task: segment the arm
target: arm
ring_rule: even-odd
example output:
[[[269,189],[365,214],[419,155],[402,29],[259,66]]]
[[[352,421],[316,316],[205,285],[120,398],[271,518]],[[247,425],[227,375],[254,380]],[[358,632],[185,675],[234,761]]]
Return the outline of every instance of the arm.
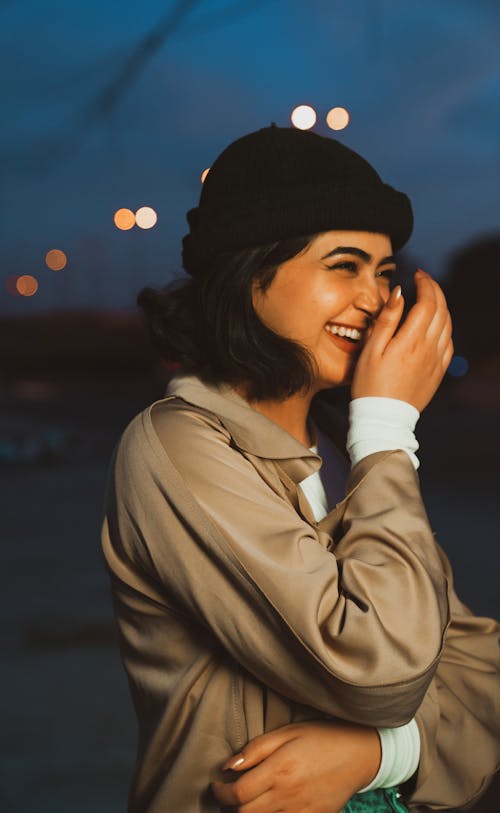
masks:
[[[416,715],[421,741],[421,755],[420,766],[408,798],[411,805],[453,808],[471,804],[484,792],[500,762],[500,725],[499,626],[494,620],[474,616],[467,607],[460,602],[453,588],[451,567],[443,550],[438,548],[450,586],[451,623],[447,631],[443,653],[435,676]]]
[[[105,530],[103,543],[108,559],[143,560],[144,572],[154,572],[156,582],[175,607],[205,624],[226,651],[264,684],[294,701],[314,706],[326,714],[373,725],[402,725],[415,713],[436,668],[448,619],[446,584],[422,502],[415,471],[405,452],[371,454],[354,467],[347,482],[348,497],[327,517],[330,535],[305,523],[286,499],[239,449],[214,415],[188,407],[176,409],[164,409],[165,421],[154,430],[149,410],[137,421],[124,436],[116,457],[115,476],[117,493],[109,525],[124,529],[110,540]],[[401,303],[388,302],[362,353],[356,372],[359,388],[365,379],[375,390],[396,370],[400,387],[383,393],[390,397],[417,393],[420,400],[430,398],[444,372],[443,357],[449,352],[446,308],[437,303],[433,282],[425,274],[419,282],[420,299],[396,337],[391,340],[401,315]],[[367,375],[358,377],[358,369],[366,352],[370,359]],[[435,331],[444,330],[440,351],[436,351]],[[432,361],[432,374],[422,373],[422,363]],[[422,383],[416,387],[415,374]]]
[[[498,644],[498,625],[490,619],[476,618],[458,599],[453,589],[451,568],[443,551],[436,545],[449,586],[451,622],[446,634],[444,649],[436,674],[416,716],[421,742],[421,758],[418,772],[409,784],[410,804],[449,808],[472,803],[482,792],[499,763],[499,704],[500,698]],[[411,336],[418,321],[410,322],[412,311],[401,329],[382,351],[389,363],[391,351],[396,350],[399,339],[410,339],[409,352],[404,368],[396,365],[391,376],[382,379],[378,376],[377,359],[377,336],[360,358],[353,383],[353,396],[385,395],[402,398],[420,410],[427,404],[420,391],[412,390],[412,381],[418,384],[418,375],[410,376],[402,390],[398,377],[412,366],[416,372],[414,351],[422,340],[430,350],[432,345],[443,350],[442,358],[446,364],[451,356],[450,324],[449,317],[440,323],[437,319],[439,309],[444,316],[444,298],[438,284],[418,274],[416,287],[421,290],[425,280],[428,296],[434,295],[437,308],[429,321],[423,309],[421,316],[427,324],[425,334]],[[436,374],[436,368],[431,355],[424,368],[431,380]]]
[[[239,778],[233,782],[213,782],[212,788],[218,801],[225,805],[243,805],[263,813],[283,809],[290,813],[338,813],[352,796],[373,777],[380,759],[380,745],[375,729],[338,722],[313,722],[288,725],[254,739],[239,753],[226,763],[222,768],[238,772]]]
[[[124,555],[137,556],[142,547],[147,568],[152,566],[167,595],[175,596],[175,606],[202,620],[231,655],[262,682],[291,699],[315,706],[326,714],[348,716],[353,720],[381,725],[405,723],[415,711],[436,666],[447,616],[444,580],[420,497],[416,474],[405,452],[372,454],[353,469],[348,485],[349,495],[330,517],[341,539],[334,555],[326,546],[332,539],[304,522],[289,503],[273,491],[241,452],[231,447],[230,438],[217,419],[188,408],[165,406],[161,435],[170,456],[156,442],[154,459],[141,460],[141,448],[127,449],[127,437],[117,456],[118,479],[128,494],[121,494],[116,508],[138,517],[141,535],[138,541],[131,527]],[[141,474],[140,488],[130,480],[130,460]],[[408,607],[402,617],[401,601]]]
[[[265,804],[271,809],[283,805],[290,811],[300,811],[314,803],[319,811],[324,809],[328,813],[340,808],[356,792],[361,793],[378,788],[391,788],[399,785],[412,777],[418,767],[420,752],[420,738],[416,722],[413,718],[407,725],[394,728],[370,728],[343,723],[337,720],[320,723],[313,721],[288,725],[253,738],[222,767],[237,772],[239,778],[214,783],[213,789],[218,801],[224,804],[249,804],[265,794]],[[416,469],[419,462],[413,453],[418,447],[413,431],[420,413],[406,402],[377,397],[359,399],[351,404],[349,414],[349,431],[347,445],[352,465],[373,452],[401,448],[407,452]],[[317,521],[325,517],[327,500],[323,487],[329,481],[316,475],[308,480],[307,497]],[[328,462],[329,446],[322,448],[323,465]]]
[[[452,587],[452,574],[446,555],[441,550],[444,569],[449,577],[452,620],[447,632],[443,654],[436,674],[416,715],[421,744],[420,765],[415,775],[402,788],[405,803],[420,810],[464,807],[473,804],[484,792],[499,766],[500,750],[500,691],[498,647],[499,627],[492,619],[475,617],[458,599]],[[376,752],[374,742],[367,737],[368,730],[331,721],[320,724],[312,722],[282,728],[254,739],[224,767],[245,772],[240,779],[225,784],[215,783],[214,790],[219,801],[234,804],[252,799],[269,800],[271,810],[273,801],[290,798],[289,811],[300,811],[313,800],[319,812],[333,813],[354,793],[359,791],[367,769],[374,770]],[[375,788],[389,785],[375,783]]]
[[[498,624],[491,619],[475,617],[459,600],[453,589],[451,568],[444,552],[439,549],[445,572],[449,580],[452,616],[438,670],[416,716],[422,744],[419,769],[403,789],[406,803],[413,807],[454,808],[472,804],[482,795],[498,766],[500,754],[500,698]],[[300,811],[313,800],[317,810],[330,813],[340,808],[353,793],[359,792],[364,776],[378,764],[376,744],[368,735],[369,729],[330,721],[320,724],[313,722],[284,727],[254,739],[224,767],[243,773],[239,779],[225,784],[215,782],[214,791],[219,801],[234,804],[261,798],[273,808],[274,800],[286,800],[290,811]],[[372,787],[386,787],[400,783],[401,779],[389,782],[378,781],[380,769]],[[389,734],[403,732],[406,726],[400,729],[385,729]],[[456,747],[458,731],[460,746]]]

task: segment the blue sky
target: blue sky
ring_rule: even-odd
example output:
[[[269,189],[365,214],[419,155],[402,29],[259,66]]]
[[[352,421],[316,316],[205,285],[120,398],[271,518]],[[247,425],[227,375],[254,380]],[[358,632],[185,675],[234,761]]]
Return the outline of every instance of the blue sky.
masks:
[[[131,78],[113,107],[92,121],[97,99],[116,79],[139,43],[179,6],[179,0],[149,3],[80,1],[52,2],[0,1],[0,39],[2,124],[0,142],[2,219],[0,313],[27,313],[59,307],[133,308],[137,291],[145,284],[161,285],[180,272],[180,241],[186,230],[185,212],[198,201],[201,172],[232,139],[274,121],[287,127],[293,106],[309,102],[319,111],[317,131],[334,136],[368,157],[385,180],[411,196],[417,224],[407,252],[416,263],[440,277],[449,253],[473,238],[500,228],[500,6],[491,0],[200,0],[184,4],[185,15],[178,27]],[[158,210],[158,225],[150,231],[119,232],[113,225],[113,211],[122,206],[135,209],[148,204]],[[33,274],[39,281],[39,293],[29,298],[8,296],[3,283],[10,274]],[[323,123],[327,111],[338,104],[349,109],[352,123],[335,135]],[[49,248],[63,248],[69,260],[66,270],[55,274],[44,267],[44,255]]]

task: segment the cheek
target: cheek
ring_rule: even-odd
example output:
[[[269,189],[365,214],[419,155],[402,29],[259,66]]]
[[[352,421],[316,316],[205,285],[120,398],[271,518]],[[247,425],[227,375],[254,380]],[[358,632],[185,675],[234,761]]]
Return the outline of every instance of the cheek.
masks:
[[[334,284],[330,283],[328,286],[322,286],[316,293],[315,298],[319,313],[323,315],[326,321],[345,310],[351,302],[353,297],[352,287],[343,280],[335,280]]]
[[[301,310],[298,306],[299,299],[291,295],[290,291],[285,289],[281,290],[277,287],[272,290],[269,289],[265,294],[257,293],[253,295],[253,306],[256,313],[260,319],[265,325],[281,335],[293,335],[295,326],[300,322]]]

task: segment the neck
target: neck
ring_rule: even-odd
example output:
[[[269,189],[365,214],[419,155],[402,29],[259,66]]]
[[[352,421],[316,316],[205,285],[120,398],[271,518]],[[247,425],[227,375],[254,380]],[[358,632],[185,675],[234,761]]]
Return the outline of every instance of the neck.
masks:
[[[307,419],[313,395],[312,393],[306,396],[297,394],[283,401],[274,401],[270,400],[262,401],[249,401],[252,408],[272,420],[283,428],[298,441],[308,448],[314,444],[315,440],[310,434]]]

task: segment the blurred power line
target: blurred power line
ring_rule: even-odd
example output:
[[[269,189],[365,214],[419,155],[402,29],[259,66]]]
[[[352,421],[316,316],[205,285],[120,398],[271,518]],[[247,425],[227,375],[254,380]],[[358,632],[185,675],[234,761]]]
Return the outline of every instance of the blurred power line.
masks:
[[[56,134],[50,138],[50,142],[38,148],[31,157],[24,153],[9,159],[10,167],[26,174],[40,174],[48,171],[58,162],[80,145],[91,128],[101,122],[114,111],[133,83],[138,80],[152,58],[161,48],[170,36],[179,30],[188,16],[197,5],[204,5],[198,0],[177,0],[163,19],[138,44],[127,58],[115,77],[104,85],[78,116],[76,121],[60,137]],[[187,28],[186,34],[207,31],[217,26],[235,21],[273,0],[254,0],[249,2],[228,6],[200,17]]]

